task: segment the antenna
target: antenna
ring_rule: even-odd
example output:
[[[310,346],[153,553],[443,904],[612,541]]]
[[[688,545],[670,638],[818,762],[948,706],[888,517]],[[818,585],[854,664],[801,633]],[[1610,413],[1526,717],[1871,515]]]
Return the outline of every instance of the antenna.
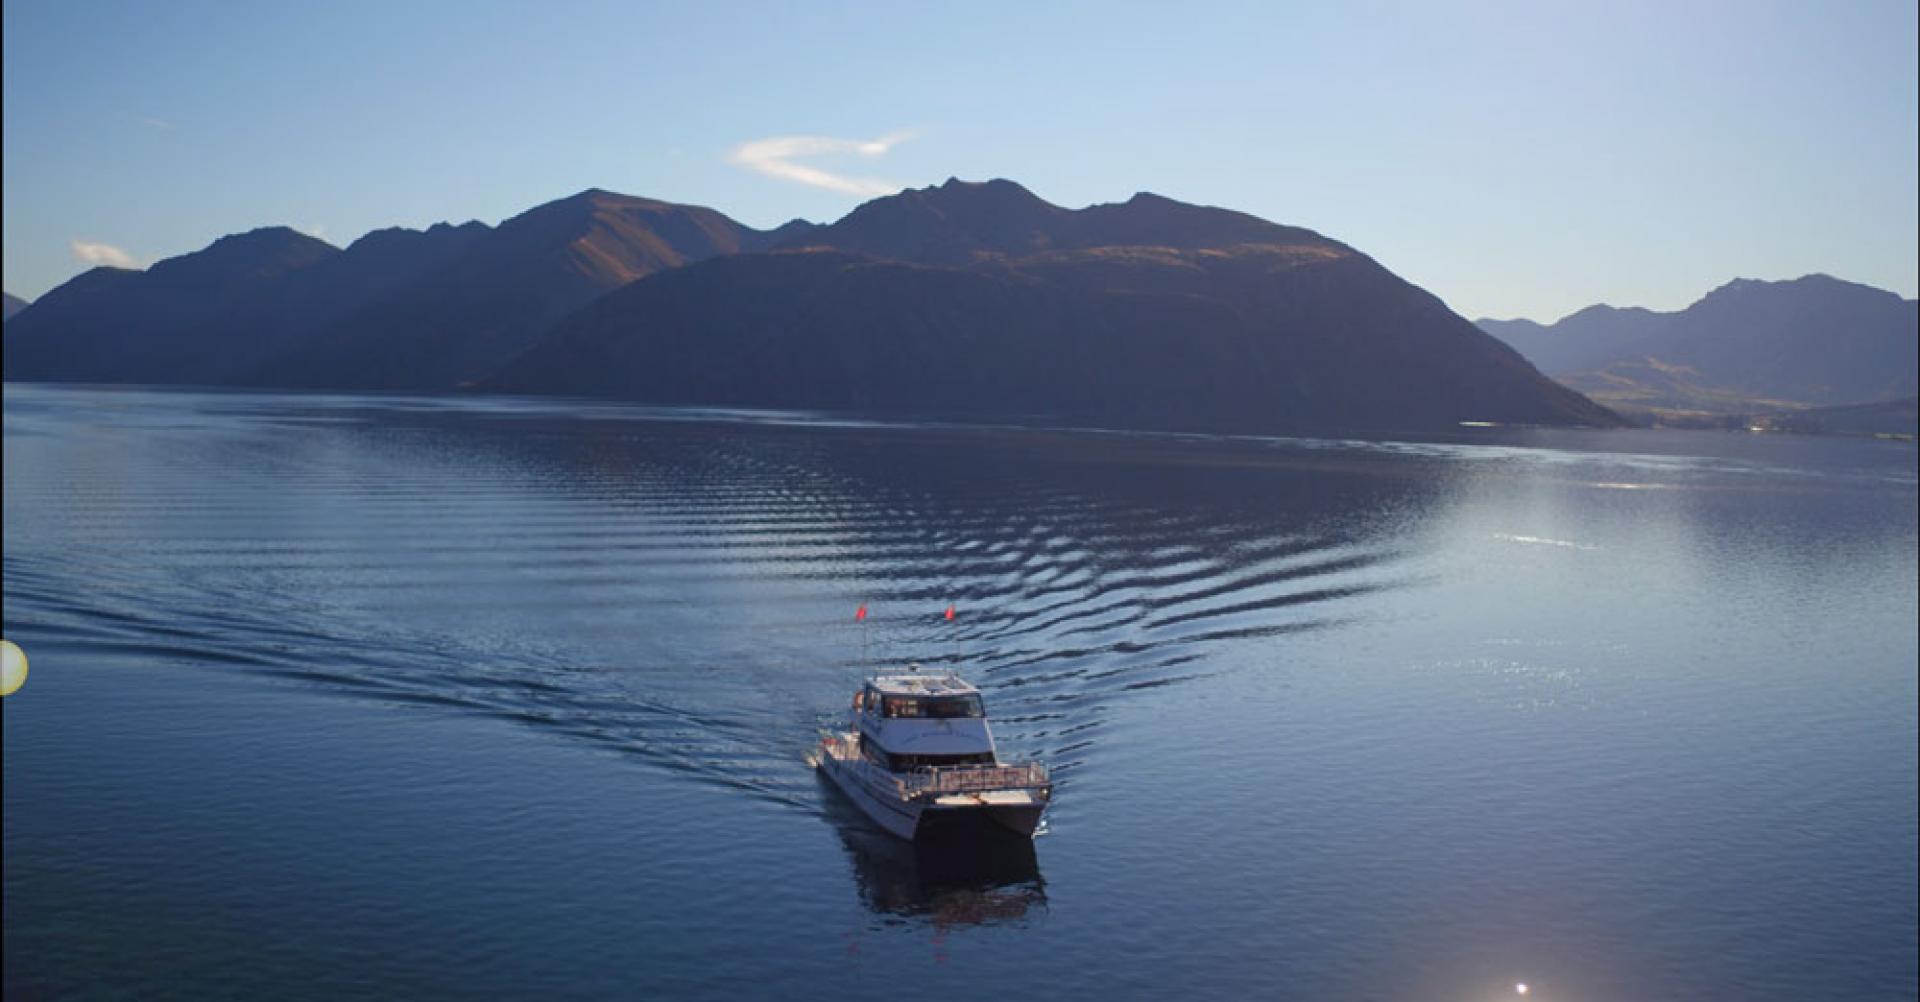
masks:
[[[870,636],[870,628],[867,624],[867,604],[863,601],[857,608],[855,618],[860,627],[861,641],[861,656],[860,667],[864,672],[870,664],[868,652],[868,644]]]
[[[950,625],[950,639],[953,649],[952,658],[953,670],[957,670],[960,660],[960,648],[958,628],[955,622],[956,612],[956,605],[951,602],[945,611],[944,618]]]

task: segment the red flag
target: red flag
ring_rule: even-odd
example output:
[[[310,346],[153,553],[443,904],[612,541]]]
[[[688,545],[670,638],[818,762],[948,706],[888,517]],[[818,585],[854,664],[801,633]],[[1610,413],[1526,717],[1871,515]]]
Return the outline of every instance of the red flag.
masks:
[[[862,621],[866,618],[867,612],[867,606],[863,604],[858,607],[856,614],[856,621]]]
[[[947,609],[946,609],[944,618],[949,621],[953,620],[955,617],[955,607],[951,603]]]

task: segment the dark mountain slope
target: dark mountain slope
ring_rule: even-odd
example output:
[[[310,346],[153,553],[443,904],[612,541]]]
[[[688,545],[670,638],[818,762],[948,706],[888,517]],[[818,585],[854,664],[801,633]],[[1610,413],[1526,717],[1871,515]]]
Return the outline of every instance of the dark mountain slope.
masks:
[[[144,272],[92,271],[43,298],[48,305],[8,329],[6,364],[9,379],[439,390],[483,374],[529,344],[559,317],[616,286],[662,269],[754,247],[806,231],[799,220],[769,234],[743,227],[718,212],[593,190],[530,210],[493,229],[478,223],[375,231],[341,251],[281,227],[224,239],[199,252],[160,262]]]
[[[497,389],[600,394],[666,402],[941,412],[988,418],[1029,415],[1155,427],[1432,429],[1464,420],[1612,424],[1613,414],[1542,377],[1516,354],[1355,250],[1307,230],[1149,195],[1075,211],[1049,204],[1011,181],[953,182],[869,202],[830,227],[796,221],[771,232],[753,231],[712,210],[592,191],[538,207],[501,224],[377,232],[340,251],[285,230],[260,230],[138,272],[94,271],[56,290],[8,327],[8,377],[434,391],[479,381]]]
[[[528,346],[561,317],[605,292],[645,275],[753,246],[765,236],[713,210],[620,195],[595,189],[535,208],[477,236],[465,252],[439,269],[354,313],[347,321],[253,374],[250,381],[274,385],[395,389],[444,389],[478,378]]]
[[[199,361],[195,381],[210,384],[261,385],[271,382],[262,375],[284,364],[285,359],[322,345],[322,352],[347,340],[341,332],[353,330],[364,312],[455,262],[491,229],[473,221],[457,226],[441,223],[420,231],[394,227],[368,233],[337,255],[286,277],[269,296],[257,298],[245,313],[224,317],[217,331],[223,352]],[[248,337],[232,336],[241,331],[252,332]]]
[[[1328,427],[1429,428],[1469,421],[1611,424],[1613,415],[1540,376],[1517,355],[1370,260],[1315,236],[1301,245],[1272,244],[1182,251],[1164,246],[1054,250],[1018,259],[993,256],[966,267],[914,264],[834,251],[803,251],[722,259],[646,279],[592,304],[485,385],[507,391],[577,393],[670,403],[821,408],[997,417],[1031,415],[1134,426],[1262,429]],[[936,256],[946,257],[954,242],[938,241]]]
[[[95,268],[53,290],[9,326],[4,350],[7,378],[101,382],[198,382],[203,367],[262,335],[261,330],[234,321],[272,308],[274,297],[290,276],[341,254],[337,248],[284,227],[270,227],[222,238],[200,251],[163,261],[144,271]]]
[[[29,305],[27,301],[7,293],[0,292],[0,322],[11,319]]]

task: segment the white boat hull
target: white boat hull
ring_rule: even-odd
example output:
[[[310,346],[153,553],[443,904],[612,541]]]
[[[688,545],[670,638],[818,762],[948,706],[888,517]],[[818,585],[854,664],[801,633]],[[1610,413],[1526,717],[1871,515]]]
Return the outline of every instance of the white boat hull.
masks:
[[[826,776],[875,823],[896,836],[909,840],[915,839],[923,808],[921,804],[876,790],[866,770],[823,749],[819,766]]]
[[[912,796],[902,796],[894,775],[870,764],[853,751],[853,734],[828,737],[820,747],[817,764],[823,773],[876,824],[900,838],[912,840],[972,827],[984,821],[1029,838],[1036,832],[1047,802],[1046,790],[1016,789],[951,792],[928,791]]]

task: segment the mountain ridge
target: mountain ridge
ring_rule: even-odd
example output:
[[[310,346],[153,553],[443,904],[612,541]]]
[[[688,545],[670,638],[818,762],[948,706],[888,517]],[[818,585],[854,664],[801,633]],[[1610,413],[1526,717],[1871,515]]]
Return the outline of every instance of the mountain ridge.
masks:
[[[1839,406],[1899,399],[1915,394],[1916,343],[1920,343],[1920,303],[1885,290],[1816,273],[1783,282],[1736,278],[1713,289],[1681,311],[1661,312],[1635,307],[1590,306],[1547,326],[1526,320],[1481,320],[1479,326],[1515,347],[1546,373],[1609,404],[1657,415],[1662,411],[1737,414],[1757,410]]]
[[[499,223],[373,231],[342,251],[278,226],[235,235],[142,272],[90,272],[57,289],[8,329],[8,377],[439,392],[461,387],[613,396],[664,402],[898,410],[928,407],[989,418],[1014,411],[1137,425],[1257,428],[1332,426],[1430,428],[1465,421],[1614,425],[1615,415],[1541,376],[1523,358],[1355,249],[1306,229],[1145,193],[1076,210],[1050,204],[1011,180],[953,181],[870,200],[827,226],[799,221],[755,231],[714,210],[592,189],[545,203]]]
[[[1012,257],[1113,246],[1153,246],[1180,249],[1222,248],[1244,244],[1322,245],[1344,251],[1352,250],[1311,231],[1274,223],[1232,210],[1186,203],[1141,191],[1122,203],[1098,203],[1075,211],[1047,202],[1016,182],[1001,178],[973,183],[952,178],[940,185],[908,190],[862,203],[843,218],[776,245],[782,249],[816,246],[928,264],[965,264],[991,257]]]
[[[580,311],[481,385],[490,390],[594,395],[688,404],[934,411],[974,416],[1013,413],[1184,427],[1426,426],[1471,421],[1614,424],[1613,414],[1539,376],[1522,358],[1364,255],[1309,230],[1149,195],[1074,211],[1047,203],[1012,181],[949,182],[876,199],[770,253],[712,260],[631,284]]]
[[[256,371],[252,378],[270,385],[398,390],[454,386],[480,378],[505,359],[528,346],[563,315],[611,289],[653,273],[723,253],[736,253],[760,234],[711,209],[630,196],[595,188],[537,206],[476,235],[469,249],[421,276],[415,284],[363,307],[325,339],[307,338],[303,348]]]
[[[529,209],[492,228],[479,222],[374,230],[341,251],[286,227],[264,227],[220,238],[202,249],[140,270],[92,269],[52,291],[8,333],[6,368],[9,378],[353,389],[445,389],[480,376],[545,332],[559,317],[606,291],[655,271],[765,243],[772,235],[738,224],[715,210],[591,189]]]

